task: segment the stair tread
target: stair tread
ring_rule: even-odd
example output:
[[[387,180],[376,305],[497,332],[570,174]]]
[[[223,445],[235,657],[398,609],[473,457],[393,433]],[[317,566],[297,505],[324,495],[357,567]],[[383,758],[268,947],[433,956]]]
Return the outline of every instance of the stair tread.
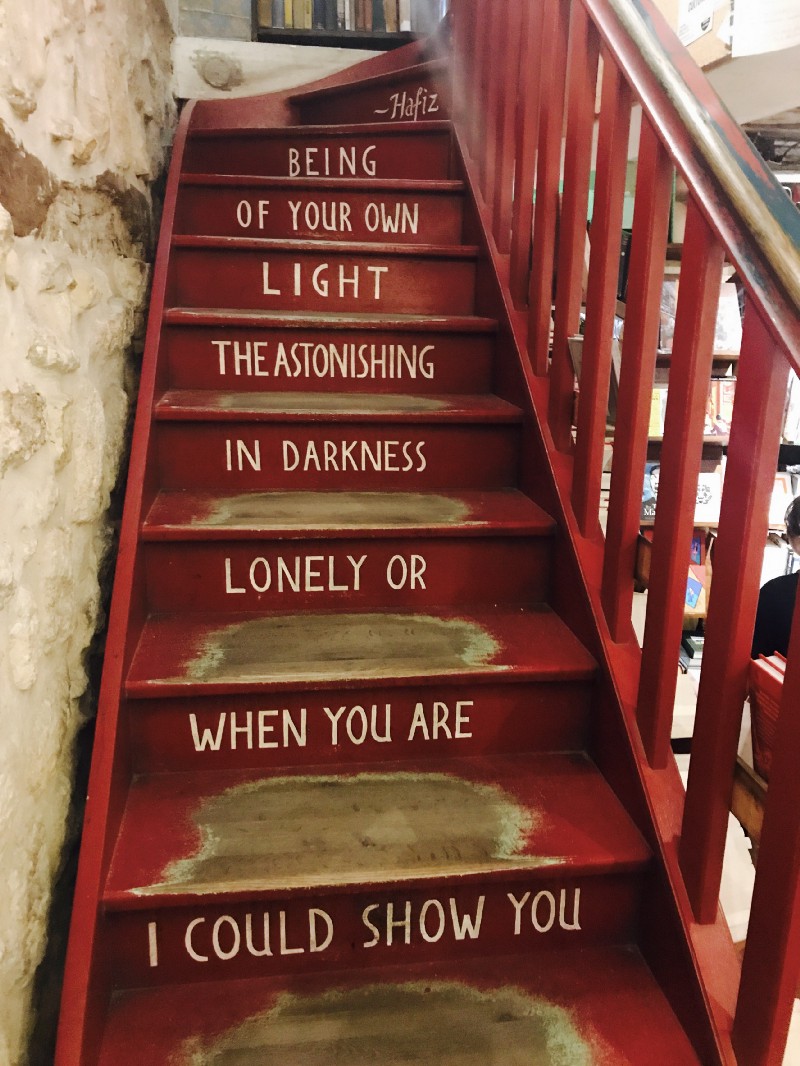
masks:
[[[165,322],[169,325],[227,325],[309,327],[320,324],[326,328],[347,330],[369,326],[382,329],[447,332],[497,332],[497,320],[472,316],[457,316],[385,313],[336,313],[317,311],[232,310],[223,308],[190,308],[176,307],[165,310]]]
[[[303,104],[325,99],[362,92],[378,86],[392,84],[413,77],[425,78],[428,74],[447,71],[447,64],[445,60],[437,59],[426,61],[406,67],[396,69],[350,82],[345,82],[337,85],[299,91],[291,95],[289,99],[294,104]]]
[[[335,191],[355,191],[380,193],[387,192],[408,192],[456,194],[465,192],[465,182],[453,179],[423,179],[328,177],[305,176],[301,177],[223,174],[188,172],[181,175],[180,184],[186,186],[222,186],[231,187],[244,186],[282,189],[287,188],[330,190]]]
[[[190,144],[197,141],[223,139],[233,137],[247,139],[289,139],[297,137],[312,139],[319,137],[339,138],[353,135],[398,136],[409,134],[431,135],[452,132],[452,124],[448,119],[427,121],[423,123],[412,121],[389,121],[365,123],[323,124],[310,124],[274,127],[252,126],[222,126],[190,129],[187,140]]]
[[[584,754],[507,755],[419,760],[378,766],[350,766],[322,774],[309,774],[306,768],[167,774],[137,778],[131,785],[104,897],[108,905],[125,906],[168,895],[173,902],[187,896],[278,895],[285,892],[369,886],[374,889],[412,882],[525,874],[529,880],[536,870],[550,878],[638,870],[650,859],[649,849],[600,773]]]
[[[127,690],[130,696],[208,694],[234,691],[239,692],[346,681],[355,687],[380,681],[393,686],[415,679],[425,683],[441,678],[466,677],[473,681],[522,680],[582,680],[593,677],[597,663],[564,623],[547,606],[539,605],[532,608],[492,607],[460,611],[446,609],[411,612],[315,613],[260,615],[217,615],[195,614],[151,616],[145,624],[128,673]]]
[[[530,535],[550,535],[555,523],[543,510],[515,489],[494,491],[453,493],[276,491],[235,494],[163,491],[157,496],[144,523],[143,534],[146,539],[155,538],[224,535],[236,533],[260,536],[271,533],[304,536],[311,532],[328,536],[346,535],[356,531],[373,535],[404,533],[424,534],[515,533]]]
[[[210,981],[126,992],[115,997],[110,1005],[99,1066],[138,1066],[142,1063],[220,1063],[231,1052],[242,1066],[255,1066],[274,1061],[284,1066],[329,1066],[334,1063],[380,1062],[384,1066],[406,1066],[410,1061],[425,1066],[517,1066],[584,1066],[602,1062],[622,1066],[699,1066],[699,1060],[646,964],[636,950],[623,945],[565,950],[549,954],[545,966],[540,955],[467,959],[368,970],[355,968],[338,973],[233,981]]]
[[[294,253],[310,252],[316,254],[324,251],[352,256],[361,254],[372,257],[409,258],[476,259],[479,251],[477,245],[457,244],[409,244],[375,241],[346,241],[321,239],[308,239],[292,240],[284,238],[250,237],[173,233],[172,246],[178,248],[206,248],[222,250],[249,250]]]
[[[417,395],[413,394],[310,392],[240,392],[216,390],[167,390],[155,406],[155,417],[161,419],[178,419],[210,416],[232,419],[248,417],[261,419],[311,421],[327,420],[388,423],[394,420],[428,422],[434,418],[438,421],[495,421],[518,422],[521,417],[520,409],[492,394]]]

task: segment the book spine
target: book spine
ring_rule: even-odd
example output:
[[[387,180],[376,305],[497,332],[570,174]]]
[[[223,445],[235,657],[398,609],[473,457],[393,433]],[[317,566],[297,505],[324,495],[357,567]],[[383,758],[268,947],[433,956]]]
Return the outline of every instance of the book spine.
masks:
[[[373,29],[373,0],[364,0],[364,11],[365,29],[370,33]]]
[[[345,0],[345,29],[352,32],[356,27],[356,12],[355,8],[356,0]]]
[[[320,29],[325,27],[325,17],[326,7],[325,0],[312,0],[312,28]]]
[[[366,28],[364,8],[364,0],[355,0],[355,30],[363,31]]]
[[[337,0],[325,0],[325,29],[335,31],[337,27]]]
[[[272,0],[258,0],[257,10],[258,12],[258,23],[259,27],[267,28],[271,28],[273,24],[272,9]]]
[[[372,0],[371,10],[372,16],[372,29],[376,32],[385,32],[386,27],[385,24],[384,5],[383,0]]]
[[[287,28],[293,28],[294,26],[293,12],[294,8],[294,0],[284,0],[284,26]]]
[[[399,28],[398,5],[397,0],[383,0],[385,27],[387,32],[393,33],[397,32]]]
[[[398,7],[399,27],[401,32],[409,32],[411,29],[411,0],[398,0]]]
[[[272,25],[276,28],[285,28],[285,5],[284,0],[272,0]]]
[[[312,29],[314,24],[313,17],[313,10],[314,0],[306,0],[305,5],[303,25],[304,29]]]
[[[337,0],[337,29],[342,30],[346,29],[346,12],[347,4],[346,0]]]

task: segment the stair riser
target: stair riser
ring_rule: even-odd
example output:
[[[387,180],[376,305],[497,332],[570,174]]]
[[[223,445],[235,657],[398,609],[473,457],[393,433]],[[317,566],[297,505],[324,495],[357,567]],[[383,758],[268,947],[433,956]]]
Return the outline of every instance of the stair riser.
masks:
[[[406,425],[389,426],[326,424],[284,424],[276,425],[235,422],[163,422],[157,425],[157,447],[162,488],[221,490],[228,493],[273,489],[321,490],[407,490],[481,488],[512,487],[516,482],[518,427],[483,425],[460,426]]]
[[[180,306],[237,309],[254,309],[332,313],[359,313],[470,314],[474,306],[475,265],[472,259],[409,255],[391,256],[359,252],[290,250],[274,248],[254,249],[174,247],[172,253],[173,282],[171,288],[172,301]]]
[[[180,192],[175,231],[179,233],[295,240],[378,241],[406,244],[457,244],[461,240],[461,196],[439,194],[336,191],[297,187],[285,189],[238,186],[199,187],[187,185]]]
[[[384,84],[342,94],[336,94],[300,104],[300,112],[303,123],[326,123],[425,122],[450,119],[450,111],[446,82],[439,78],[422,77],[418,73],[388,85]]]
[[[494,335],[373,330],[339,330],[324,328],[243,328],[221,325],[210,327],[170,327],[162,336],[162,352],[168,360],[170,384],[179,389],[224,389],[253,392],[324,391],[415,395],[489,393]]]
[[[376,538],[194,542],[149,543],[144,550],[148,606],[151,611],[203,610],[222,613],[256,611],[405,609],[446,604],[451,607],[499,602],[526,604],[545,601],[549,590],[550,539],[512,537],[418,538]]]
[[[297,178],[387,178],[421,180],[444,180],[450,177],[452,151],[450,130],[425,131],[421,127],[419,131],[379,135],[373,131],[325,134],[317,131],[287,133],[261,138],[233,133],[220,137],[195,136],[189,139],[184,158],[184,171],[200,173],[216,173]]]
[[[351,895],[327,892],[272,900],[253,898],[243,902],[197,902],[192,905],[112,914],[107,917],[108,942],[117,987],[142,987],[172,982],[246,978],[283,974],[518,953],[540,953],[544,963],[552,949],[627,941],[634,932],[639,895],[639,877],[635,874],[558,878],[540,867],[520,877],[470,885],[444,879],[423,888],[381,887]],[[265,950],[264,915],[268,916],[270,955],[253,953]],[[471,918],[471,936],[464,919]]]
[[[255,768],[270,770],[291,766],[332,767],[365,762],[375,765],[423,757],[582,750],[585,744],[592,682],[575,681],[490,685],[438,681],[426,687],[373,687],[223,696],[160,700],[128,700],[126,706],[135,772],[200,771]]]

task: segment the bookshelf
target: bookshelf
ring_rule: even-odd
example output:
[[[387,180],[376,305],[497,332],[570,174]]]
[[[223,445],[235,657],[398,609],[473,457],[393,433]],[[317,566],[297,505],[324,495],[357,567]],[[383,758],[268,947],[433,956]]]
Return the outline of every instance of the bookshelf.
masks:
[[[431,32],[445,12],[446,0],[254,0],[255,8],[254,17],[257,39],[264,42],[385,50],[399,47]]]

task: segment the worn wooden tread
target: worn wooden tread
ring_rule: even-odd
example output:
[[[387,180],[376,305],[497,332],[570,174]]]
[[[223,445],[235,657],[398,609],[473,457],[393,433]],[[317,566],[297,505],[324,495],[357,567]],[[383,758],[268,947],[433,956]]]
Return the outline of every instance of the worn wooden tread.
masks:
[[[312,240],[291,240],[280,238],[199,235],[173,233],[172,247],[200,249],[294,253],[308,252],[318,254],[322,252],[337,253],[353,257],[361,254],[372,257],[433,259],[452,260],[475,260],[480,249],[474,245],[449,244],[443,245],[390,243],[377,241],[343,241],[316,239]]]
[[[556,879],[640,870],[649,859],[649,849],[600,773],[584,754],[505,755],[439,759],[340,768],[319,775],[304,769],[167,774],[138,778],[131,785],[104,897],[106,905],[129,906],[132,897],[170,896],[174,903],[189,894],[240,899],[240,893],[279,896],[287,891],[370,886],[375,890],[409,882],[504,878],[515,874]]]
[[[400,422],[510,423],[518,423],[522,416],[520,409],[496,396],[488,394],[478,396],[461,394],[446,396],[317,392],[239,392],[212,390],[170,390],[165,392],[155,406],[155,418],[162,420],[179,420],[196,419],[319,422],[322,418],[326,421],[388,424]]]
[[[234,536],[257,537],[273,534],[283,537],[306,537],[310,531],[328,538],[350,536],[354,530],[370,536],[415,535],[503,535],[550,536],[556,527],[550,516],[516,489],[451,493],[368,492],[350,491],[332,492],[284,491],[243,493],[235,495],[207,492],[163,491],[158,494],[144,522],[142,533],[144,539],[208,539]]]
[[[415,680],[426,685],[444,678],[464,677],[472,681],[581,680],[593,677],[597,663],[553,611],[542,604],[534,608],[490,607],[458,612],[446,609],[413,612],[303,613],[288,615],[212,615],[200,614],[152,616],[146,620],[126,681],[129,696],[181,696],[288,688],[302,684],[348,683],[354,687],[376,684],[399,685]]]
[[[181,175],[180,184],[185,186],[234,187],[240,186],[273,189],[288,189],[309,190],[344,192],[348,191],[373,193],[377,195],[390,192],[400,192],[450,195],[464,193],[465,182],[453,179],[415,179],[331,177],[294,177],[187,172]]]
[[[318,311],[230,310],[223,308],[195,308],[175,307],[165,310],[164,320],[167,325],[196,325],[264,327],[323,327],[327,330],[348,330],[366,328],[385,330],[422,332],[495,333],[497,329],[497,320],[475,316],[455,316],[420,314],[372,313],[334,313]]]
[[[423,123],[407,121],[339,124],[333,126],[326,124],[313,124],[277,127],[221,126],[213,128],[193,128],[189,130],[188,143],[229,138],[246,139],[284,139],[297,137],[311,139],[323,137],[338,141],[349,136],[360,135],[375,137],[388,137],[415,134],[427,136],[453,132],[450,120],[433,120]]]
[[[231,1061],[243,1066],[331,1066],[335,1063],[436,1066],[588,1066],[700,1066],[700,1061],[639,952],[623,945],[564,950],[542,962],[541,955],[498,957],[365,969],[363,963],[344,972],[241,981],[210,981],[122,993],[111,1000],[98,1066],[220,1066]]]
[[[292,94],[289,98],[291,103],[300,105],[364,92],[381,86],[393,84],[415,78],[424,79],[432,74],[445,73],[447,69],[447,61],[439,59],[427,61],[358,80],[337,85],[306,90]]]

